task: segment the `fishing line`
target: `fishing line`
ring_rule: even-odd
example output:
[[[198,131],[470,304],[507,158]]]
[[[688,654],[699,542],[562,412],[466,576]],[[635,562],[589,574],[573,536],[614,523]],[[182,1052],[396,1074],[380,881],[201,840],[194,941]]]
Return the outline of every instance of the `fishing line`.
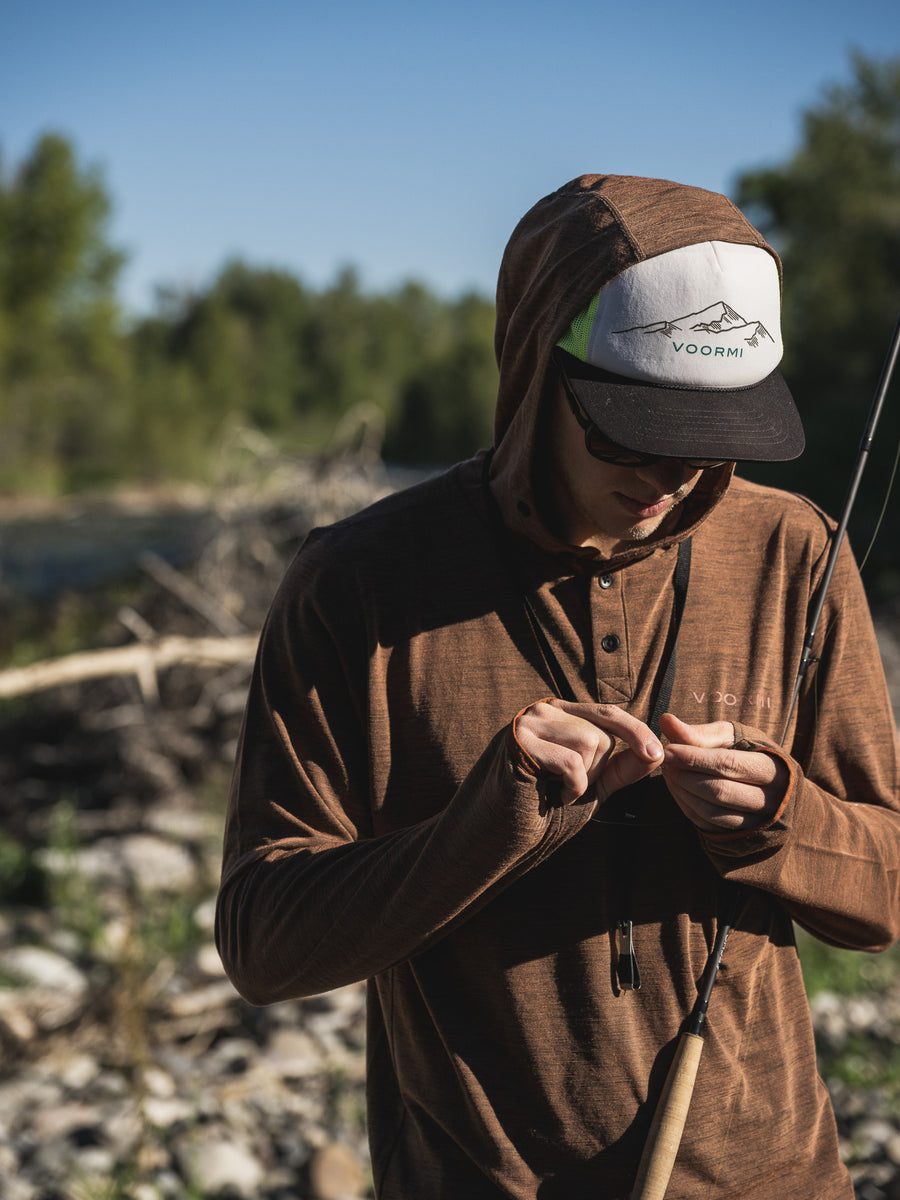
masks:
[[[864,568],[879,535],[881,527],[885,517],[900,463],[900,437],[898,437],[897,447],[894,458],[892,470],[887,484],[883,503],[877,519],[871,539],[860,563],[860,572]]]

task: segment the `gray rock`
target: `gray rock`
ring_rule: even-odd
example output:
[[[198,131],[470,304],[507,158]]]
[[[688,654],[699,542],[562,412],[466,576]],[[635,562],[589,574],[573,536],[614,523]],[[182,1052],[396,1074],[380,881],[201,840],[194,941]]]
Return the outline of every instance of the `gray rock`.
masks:
[[[90,845],[71,851],[43,850],[38,857],[43,868],[52,874],[63,876],[72,872],[98,883],[123,887],[133,884],[145,892],[184,892],[197,884],[197,870],[193,859],[184,847],[156,835],[140,832],[117,838],[102,838]]]
[[[191,1184],[203,1195],[213,1196],[226,1188],[249,1199],[256,1195],[265,1178],[264,1167],[251,1149],[235,1139],[219,1134],[202,1140],[198,1139],[189,1144],[183,1156],[183,1164]]]
[[[60,1028],[80,1014],[87,1000],[88,982],[82,971],[60,953],[40,946],[28,945],[8,949],[0,958],[0,969],[7,975],[22,982],[21,989],[0,989],[0,1024],[16,1041],[29,1042],[38,1030],[48,1031]]]
[[[364,1175],[357,1156],[345,1144],[330,1142],[315,1151],[311,1159],[309,1173],[310,1187],[314,1200],[359,1200],[364,1191]]]
[[[87,981],[83,973],[70,960],[59,953],[39,946],[19,946],[6,951],[0,959],[0,968],[26,983],[72,995],[79,995],[87,989]]]

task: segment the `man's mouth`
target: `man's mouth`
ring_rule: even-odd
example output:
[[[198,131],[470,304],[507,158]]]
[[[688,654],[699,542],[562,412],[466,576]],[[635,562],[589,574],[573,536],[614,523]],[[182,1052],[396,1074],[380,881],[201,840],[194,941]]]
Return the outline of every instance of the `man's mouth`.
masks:
[[[674,495],[667,495],[658,500],[651,503],[630,497],[620,492],[615,494],[619,501],[629,514],[641,521],[661,515],[668,509],[675,499]]]

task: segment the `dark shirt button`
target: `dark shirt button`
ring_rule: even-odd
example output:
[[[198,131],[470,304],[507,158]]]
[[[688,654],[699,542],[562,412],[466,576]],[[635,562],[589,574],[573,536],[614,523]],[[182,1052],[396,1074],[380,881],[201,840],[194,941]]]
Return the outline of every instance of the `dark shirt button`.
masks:
[[[598,583],[600,587],[605,590],[611,587],[613,583],[613,578],[611,574],[605,573],[598,576]]]
[[[601,644],[602,649],[607,652],[613,652],[619,648],[620,644],[620,638],[614,634],[610,634],[603,637]]]

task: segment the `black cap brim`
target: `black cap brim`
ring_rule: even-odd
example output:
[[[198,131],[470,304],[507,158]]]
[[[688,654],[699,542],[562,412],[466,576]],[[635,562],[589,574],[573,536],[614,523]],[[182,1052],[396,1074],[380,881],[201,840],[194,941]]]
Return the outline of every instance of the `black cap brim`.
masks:
[[[787,384],[777,370],[755,385],[732,389],[675,388],[629,379],[588,365],[557,347],[555,352],[579,402],[599,431],[617,444],[641,453],[675,457],[751,461],[787,461],[797,458],[806,446],[803,426]]]

